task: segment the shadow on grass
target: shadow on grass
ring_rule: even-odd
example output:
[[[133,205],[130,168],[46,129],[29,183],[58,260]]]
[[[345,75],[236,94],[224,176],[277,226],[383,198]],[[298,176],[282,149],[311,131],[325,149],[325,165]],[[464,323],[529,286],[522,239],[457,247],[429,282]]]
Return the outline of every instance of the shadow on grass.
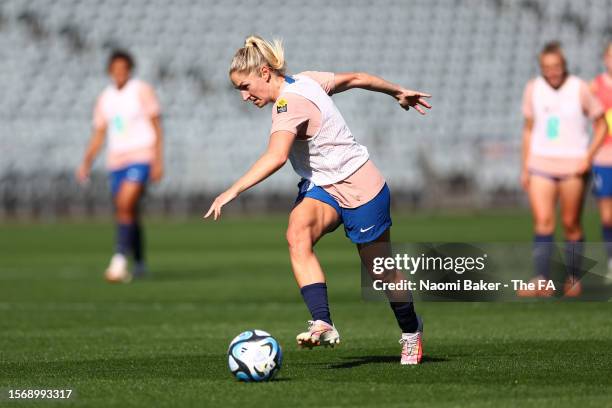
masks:
[[[438,345],[434,355],[424,355],[422,364],[436,369],[422,371],[423,375],[413,380],[425,383],[433,380],[466,383],[507,384],[509,378],[520,378],[523,383],[528,382],[535,384],[557,384],[562,378],[571,378],[572,384],[603,385],[609,388],[610,340],[541,340],[532,340],[463,344],[459,353],[455,344]],[[61,361],[40,361],[0,362],[0,383],[14,383],[26,381],[30,384],[41,383],[68,383],[73,380],[128,380],[143,381],[161,379],[188,380],[196,379],[215,380],[224,378],[231,380],[224,354],[152,354],[134,357],[122,356],[120,350],[106,358],[86,359],[81,358]],[[359,367],[365,371],[369,370],[389,374],[395,380],[393,367],[399,367],[399,353],[378,354],[371,349],[367,355],[340,355],[332,361],[323,361],[323,355],[314,361],[301,353],[291,357],[290,365],[297,367],[297,372],[290,367],[280,375],[279,382],[298,381],[318,374],[324,377],[336,370]],[[465,371],[468,375],[457,375]],[[284,377],[286,372],[291,378]],[[398,377],[397,381],[404,381]]]
[[[261,384],[266,383],[270,384],[279,383],[289,382],[292,381],[292,378],[282,377],[280,378],[276,377],[271,380],[266,381],[262,382],[250,381],[249,382],[241,381],[235,379],[236,384],[245,384],[247,387],[251,384]]]
[[[375,356],[344,357],[345,360],[351,360],[346,362],[333,364],[328,366],[329,369],[339,369],[352,368],[369,364],[399,364],[399,356],[395,355],[391,356],[385,356],[377,355]],[[422,359],[422,364],[436,363],[449,361],[448,359],[428,356],[424,355]]]

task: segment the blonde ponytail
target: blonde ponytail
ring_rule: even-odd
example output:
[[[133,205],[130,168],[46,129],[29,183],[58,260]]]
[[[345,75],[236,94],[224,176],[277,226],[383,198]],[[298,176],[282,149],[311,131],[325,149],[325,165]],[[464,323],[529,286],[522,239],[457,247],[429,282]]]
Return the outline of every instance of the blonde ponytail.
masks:
[[[278,74],[284,75],[286,71],[286,67],[282,42],[276,39],[271,42],[267,41],[260,37],[252,35],[246,38],[244,47],[238,49],[231,62],[229,73],[237,72],[246,73],[252,73],[257,71],[261,66],[266,65]]]

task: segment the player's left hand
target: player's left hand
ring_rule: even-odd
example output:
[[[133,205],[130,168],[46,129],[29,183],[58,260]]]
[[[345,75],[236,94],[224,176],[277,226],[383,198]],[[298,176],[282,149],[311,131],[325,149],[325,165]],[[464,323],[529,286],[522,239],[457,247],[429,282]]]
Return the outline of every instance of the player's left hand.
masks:
[[[154,161],[151,166],[151,172],[150,176],[152,181],[154,182],[158,182],[162,179],[164,171],[163,164],[159,161]]]
[[[216,197],[210,208],[203,218],[208,218],[213,213],[215,222],[221,215],[221,209],[224,205],[228,203],[237,197],[237,193],[231,189],[230,189]]]
[[[426,98],[430,98],[431,95],[417,91],[407,89],[403,89],[396,97],[400,105],[403,109],[408,110],[412,107],[413,108],[422,115],[426,115],[426,111],[422,108],[431,109],[431,105],[426,101]]]

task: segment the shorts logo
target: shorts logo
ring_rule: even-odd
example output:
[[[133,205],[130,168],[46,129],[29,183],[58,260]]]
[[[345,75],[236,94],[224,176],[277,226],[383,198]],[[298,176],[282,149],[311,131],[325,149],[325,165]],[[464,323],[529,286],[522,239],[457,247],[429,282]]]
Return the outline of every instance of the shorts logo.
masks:
[[[133,181],[139,181],[140,179],[140,173],[139,169],[135,168],[130,168],[127,172],[126,177],[128,180]]]
[[[601,176],[599,174],[595,174],[594,177],[594,187],[597,192],[598,192],[602,189],[603,183]]]
[[[285,112],[287,112],[287,101],[283,98],[282,98],[277,102],[276,107],[278,115],[279,114]]]
[[[365,228],[360,228],[360,232],[363,233],[368,231],[373,228],[374,228],[375,225],[373,225],[369,227],[364,229]]]

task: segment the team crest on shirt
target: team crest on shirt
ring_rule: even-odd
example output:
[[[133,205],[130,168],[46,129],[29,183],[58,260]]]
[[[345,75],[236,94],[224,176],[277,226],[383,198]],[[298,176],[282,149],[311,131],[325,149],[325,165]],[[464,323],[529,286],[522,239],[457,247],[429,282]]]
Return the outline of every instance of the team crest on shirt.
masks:
[[[285,112],[287,112],[287,101],[283,98],[282,98],[278,100],[276,105],[277,113],[279,114]]]

